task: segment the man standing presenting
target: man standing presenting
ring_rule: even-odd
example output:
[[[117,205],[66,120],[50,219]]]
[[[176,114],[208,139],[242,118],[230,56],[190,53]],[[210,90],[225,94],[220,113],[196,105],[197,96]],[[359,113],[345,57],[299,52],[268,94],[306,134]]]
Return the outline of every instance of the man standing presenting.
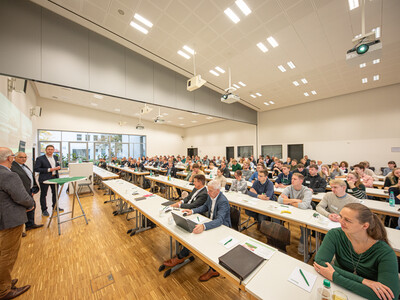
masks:
[[[10,170],[14,157],[12,151],[8,148],[0,147],[0,237],[0,299],[12,299],[26,292],[31,287],[28,285],[20,288],[16,288],[17,279],[11,280],[11,273],[18,255],[23,228],[23,224],[27,221],[26,211],[34,208],[34,202],[31,196],[26,192],[21,180],[18,175]]]
[[[15,160],[12,162],[11,171],[16,172],[21,179],[27,193],[33,197],[33,195],[39,192],[39,188],[34,177],[32,172],[25,163],[26,163],[27,159],[27,154],[23,152],[17,152],[15,155]],[[43,224],[35,224],[34,219],[35,214],[36,202],[34,205],[34,209],[28,212],[27,211],[27,215],[28,221],[25,223],[26,227],[26,231],[33,229],[39,228],[43,226]]]
[[[59,164],[57,156],[53,155],[54,151],[54,145],[47,145],[45,150],[46,154],[38,157],[35,162],[34,171],[39,173],[39,183],[41,192],[40,197],[40,203],[43,216],[48,217],[49,215],[47,208],[46,198],[48,190],[49,185],[44,183],[44,181],[55,178],[59,178],[58,172],[61,168]],[[55,185],[51,184],[53,210],[55,209],[56,201],[56,189]],[[60,211],[65,211],[61,208],[59,208]]]

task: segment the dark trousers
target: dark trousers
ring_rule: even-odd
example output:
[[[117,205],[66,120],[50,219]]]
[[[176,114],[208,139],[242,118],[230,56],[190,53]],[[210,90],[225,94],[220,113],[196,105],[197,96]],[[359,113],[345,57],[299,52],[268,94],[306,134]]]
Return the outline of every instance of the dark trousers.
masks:
[[[34,202],[34,209],[28,212],[27,211],[27,215],[28,221],[25,223],[26,227],[30,227],[34,225],[35,224],[34,219],[36,206],[36,202]]]
[[[47,208],[46,198],[49,186],[51,187],[52,195],[52,204],[54,209],[56,202],[56,189],[54,184],[48,184],[40,183],[41,194],[40,195],[40,203],[42,212],[48,209]]]

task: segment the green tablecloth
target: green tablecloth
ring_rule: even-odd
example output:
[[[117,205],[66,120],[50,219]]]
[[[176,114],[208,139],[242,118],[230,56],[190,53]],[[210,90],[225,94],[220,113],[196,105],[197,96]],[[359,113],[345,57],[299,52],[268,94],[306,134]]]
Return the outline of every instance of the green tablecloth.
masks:
[[[47,180],[48,182],[55,183],[62,185],[69,182],[72,182],[80,180],[87,178],[83,176],[77,176],[75,177],[67,177],[51,179]]]

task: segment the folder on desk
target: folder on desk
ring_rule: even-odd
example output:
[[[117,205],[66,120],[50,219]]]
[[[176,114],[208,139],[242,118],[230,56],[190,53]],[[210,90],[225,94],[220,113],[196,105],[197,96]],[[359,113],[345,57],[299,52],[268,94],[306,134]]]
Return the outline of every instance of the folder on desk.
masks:
[[[134,200],[139,201],[146,200],[147,198],[143,196],[142,197],[138,197],[134,198]]]
[[[241,245],[237,245],[237,246],[219,258],[219,264],[221,265],[232,273],[242,281],[258,267],[265,259],[250,251]]]

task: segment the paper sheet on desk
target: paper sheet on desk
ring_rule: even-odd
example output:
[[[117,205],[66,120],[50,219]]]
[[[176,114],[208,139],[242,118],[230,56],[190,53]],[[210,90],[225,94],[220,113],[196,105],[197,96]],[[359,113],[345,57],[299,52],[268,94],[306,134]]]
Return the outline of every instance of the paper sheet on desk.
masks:
[[[197,224],[201,224],[206,222],[210,220],[204,217],[205,216],[197,215],[199,216],[195,216],[189,219]]]
[[[259,199],[257,198],[249,197],[245,197],[247,198],[240,198],[242,199],[239,199],[247,204],[252,205],[256,205],[258,203]]]
[[[249,239],[242,244],[245,248],[266,259],[269,260],[272,256],[277,250],[276,249],[269,246],[261,243],[253,239]]]
[[[316,280],[317,276],[317,275],[308,272],[303,269],[302,270],[303,273],[307,280],[309,284],[308,286],[300,272],[300,268],[296,267],[288,279],[288,281],[294,284],[310,293]]]
[[[236,239],[231,236],[229,236],[219,241],[219,243],[223,245],[225,248],[229,249],[233,247],[234,246],[236,246],[239,242],[240,241]]]

